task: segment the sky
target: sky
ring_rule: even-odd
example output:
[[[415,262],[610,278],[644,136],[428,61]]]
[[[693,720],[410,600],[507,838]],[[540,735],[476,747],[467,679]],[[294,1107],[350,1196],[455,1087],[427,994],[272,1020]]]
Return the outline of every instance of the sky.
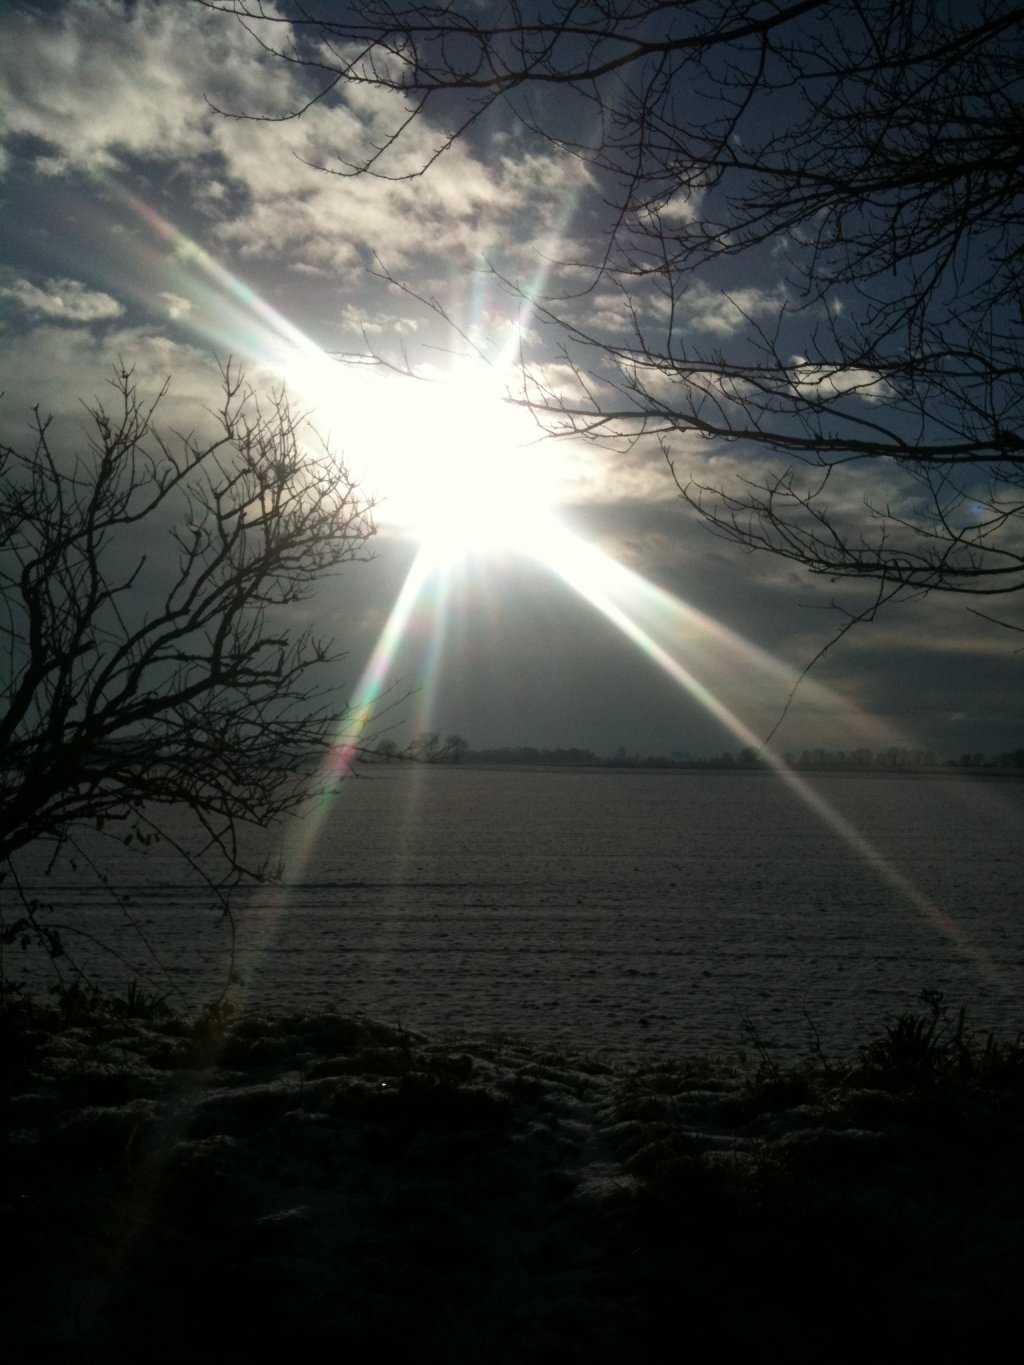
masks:
[[[684,503],[657,447],[608,448],[545,437],[531,416],[503,401],[517,357],[533,346],[543,382],[563,393],[572,385],[542,319],[501,283],[518,279],[539,293],[565,284],[554,262],[581,260],[601,229],[599,198],[584,166],[497,116],[457,143],[422,176],[400,182],[329,174],[391,124],[399,97],[367,88],[314,105],[301,120],[232,119],[217,110],[283,114],[309,96],[303,72],[268,59],[236,21],[181,0],[70,0],[42,5],[7,3],[0,12],[0,193],[4,225],[0,277],[0,432],[11,445],[25,444],[34,404],[51,413],[63,441],[81,441],[82,403],[101,393],[119,357],[132,364],[142,392],[171,383],[159,413],[168,429],[188,424],[217,396],[218,364],[234,357],[257,388],[282,386],[378,503],[374,559],[325,582],[309,610],[347,654],[336,674],[339,707],[402,699],[368,727],[403,742],[424,731],[458,732],[475,748],[511,745],[708,756],[762,741],[779,719],[797,677],[844,622],[872,596],[716,539]],[[846,634],[802,682],[774,740],[778,750],[912,747],[947,755],[1006,752],[1023,744],[1019,637],[969,612],[960,600],[936,594],[896,605]],[[767,255],[754,279],[697,279],[688,296],[693,334],[710,345],[733,336],[747,317],[771,318],[783,287]],[[681,469],[713,478],[735,471],[736,452],[682,440],[673,453]],[[587,297],[588,322],[613,332],[626,326],[621,295],[600,289]],[[417,167],[437,132],[420,120],[394,154],[394,168]],[[853,480],[843,493],[854,513],[865,493]]]

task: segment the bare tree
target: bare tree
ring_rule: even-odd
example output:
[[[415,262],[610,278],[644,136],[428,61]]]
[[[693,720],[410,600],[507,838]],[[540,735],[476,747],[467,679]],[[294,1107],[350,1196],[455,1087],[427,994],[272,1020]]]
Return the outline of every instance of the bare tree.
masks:
[[[307,794],[339,709],[311,672],[342,657],[331,645],[293,623],[317,581],[349,561],[368,558],[372,509],[329,449],[309,450],[304,419],[292,413],[284,393],[259,399],[233,367],[223,370],[223,399],[212,440],[192,434],[160,434],[153,422],[168,385],[149,404],[140,397],[130,369],[121,367],[112,381],[115,400],[88,407],[87,449],[69,456],[36,409],[33,444],[24,452],[0,446],[0,625],[8,660],[0,688],[0,875],[20,848],[35,841],[72,842],[81,828],[127,819],[143,841],[162,831],[169,808],[187,806],[200,824],[213,884],[225,888],[260,869],[248,862],[239,836],[243,825],[263,826],[296,808]]]
[[[879,602],[898,590],[1007,595],[1024,589],[1024,456],[1021,340],[1024,329],[1023,150],[1024,8],[1005,0],[704,0],[682,6],[654,0],[540,0],[522,5],[355,3],[318,14],[315,2],[272,15],[242,0],[197,0],[240,19],[267,51],[308,73],[312,104],[367,85],[395,92],[395,124],[358,153],[322,167],[334,173],[406,178],[424,173],[459,137],[476,134],[499,109],[550,149],[585,162],[605,231],[590,251],[575,249],[559,295],[529,301],[576,378],[573,395],[547,382],[528,356],[520,396],[553,428],[606,442],[658,441],[687,500],[719,535],[837,578],[876,580]],[[420,165],[391,160],[416,123],[436,134]],[[727,476],[699,474],[699,452],[729,455]],[[615,303],[621,327],[590,321]]]
[[[461,735],[457,733],[453,733],[446,736],[444,749],[447,760],[453,763],[461,763],[463,754],[469,747],[468,741]]]

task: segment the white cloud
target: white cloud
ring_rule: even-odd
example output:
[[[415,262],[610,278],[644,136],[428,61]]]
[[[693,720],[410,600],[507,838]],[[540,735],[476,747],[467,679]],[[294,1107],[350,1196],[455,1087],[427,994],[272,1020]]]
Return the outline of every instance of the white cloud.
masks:
[[[679,320],[694,329],[722,337],[734,335],[746,327],[752,319],[782,315],[786,303],[785,291],[780,288],[766,290],[755,287],[748,287],[727,291],[713,289],[702,283],[698,283],[687,290],[681,299],[678,310]]]
[[[599,405],[611,399],[614,391],[597,377],[590,376],[561,361],[531,366],[527,373],[513,372],[508,377],[510,386],[526,401],[536,406],[539,415],[546,408],[554,408],[549,423],[557,428],[563,424],[558,416],[558,408],[562,406],[599,416]]]
[[[379,315],[371,316],[363,305],[345,304],[338,311],[333,321],[337,328],[350,334],[367,336],[380,335],[411,335],[419,329],[418,319]]]
[[[698,412],[712,425],[725,425],[728,412],[746,403],[754,389],[750,382],[740,377],[711,369],[705,370],[677,367],[668,359],[659,365],[632,360],[623,360],[618,364],[624,387],[646,409],[652,404],[663,404],[668,412]]]
[[[23,278],[16,280],[4,293],[15,300],[25,311],[36,315],[78,323],[105,320],[121,316],[125,310],[119,302],[106,293],[90,290],[81,282],[69,279],[48,280],[40,287]]]
[[[620,334],[630,326],[629,303],[621,291],[601,290],[588,298],[582,311],[581,326],[588,334],[595,335],[603,331]],[[656,301],[644,300],[648,311],[653,313],[658,311]]]
[[[802,396],[825,402],[851,394],[870,402],[881,402],[893,396],[893,390],[884,378],[876,372],[856,367],[835,365],[828,366],[811,363],[803,356],[797,355],[792,357],[792,388]]]
[[[115,170],[125,153],[149,154],[162,149],[170,156],[192,155],[207,147],[212,116],[203,99],[203,81],[211,69],[235,70],[241,46],[231,28],[205,22],[194,7],[173,7],[143,0],[127,14],[120,0],[71,0],[56,22],[12,7],[3,18],[0,69],[4,122],[9,135],[28,135],[46,142],[52,150],[42,161],[42,169],[54,175],[70,167],[92,171]]]
[[[193,312],[193,306],[190,300],[170,291],[162,291],[159,296],[161,302],[164,306],[169,317],[173,320],[177,320],[188,317]]]
[[[451,262],[477,261],[514,236],[521,242],[552,220],[587,173],[579,163],[534,153],[478,159],[468,143],[457,144],[427,175],[412,182],[324,174],[315,165],[340,171],[405,113],[399,94],[356,88],[345,99],[313,105],[301,120],[266,122],[225,118],[211,110],[208,99],[225,110],[272,114],[301,105],[309,93],[295,69],[264,56],[237,22],[197,7],[140,0],[127,13],[120,0],[71,0],[53,20],[9,9],[0,20],[0,106],[7,136],[29,136],[45,144],[36,168],[51,175],[77,170],[118,175],[137,157],[157,160],[182,172],[194,205],[213,216],[217,238],[245,255],[338,271],[357,269],[372,250],[398,269],[425,252],[441,253]],[[383,168],[393,176],[418,169],[434,150],[438,131],[421,120],[412,124]],[[289,33],[284,26],[275,36],[285,44]]]
[[[704,333],[716,338],[733,337],[767,318],[770,331],[772,319],[781,318],[787,307],[787,296],[783,285],[767,289],[751,286],[723,292],[700,282],[675,295],[670,279],[654,275],[645,280],[628,280],[628,290],[601,289],[589,296],[581,310],[580,326],[591,335],[605,331],[621,336],[631,333],[645,337],[670,325],[681,334]]]
[[[672,194],[661,204],[643,208],[636,215],[641,227],[657,233],[667,230],[669,231],[698,221],[704,197],[704,190],[699,188],[689,188],[683,187]]]
[[[0,368],[4,375],[4,394],[0,410],[5,431],[26,431],[34,404],[45,414],[54,413],[59,420],[83,427],[81,402],[104,401],[109,392],[108,380],[122,363],[133,369],[140,394],[153,399],[167,380],[171,380],[171,390],[161,409],[165,422],[186,430],[201,420],[220,389],[216,363],[198,348],[171,340],[153,327],[117,327],[98,337],[87,326],[58,326],[50,322],[38,325],[26,333],[0,338]]]

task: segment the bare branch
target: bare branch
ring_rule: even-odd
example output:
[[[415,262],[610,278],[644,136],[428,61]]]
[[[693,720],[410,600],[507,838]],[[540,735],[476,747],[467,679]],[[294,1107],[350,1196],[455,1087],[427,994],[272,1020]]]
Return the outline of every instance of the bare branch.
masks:
[[[557,345],[524,356],[517,400],[553,430],[623,447],[652,439],[665,448],[685,498],[716,534],[827,574],[923,591],[1003,595],[1024,589],[1024,144],[1024,7],[1009,0],[810,0],[767,5],[758,0],[710,0],[683,5],[654,0],[541,0],[527,8],[379,0],[343,7],[294,4],[284,13],[242,0],[195,0],[244,24],[267,56],[316,81],[312,100],[334,103],[367,85],[394,95],[394,121],[382,132],[377,109],[370,144],[343,154],[345,171],[411,180],[423,174],[472,127],[502,109],[551,155],[574,157],[587,166],[587,207],[603,226],[561,263],[569,282],[543,299],[496,269],[495,276]],[[727,454],[735,473],[717,485],[697,468],[704,457]],[[571,394],[547,383],[544,368],[553,351],[574,378]],[[849,485],[828,471],[855,471],[871,496],[836,501]],[[422,153],[413,166],[390,155],[412,143]],[[449,326],[452,312],[432,298],[420,302]],[[416,365],[371,353],[368,357],[415,375]]]
[[[316,761],[339,717],[315,670],[342,657],[332,644],[295,627],[288,608],[308,597],[322,579],[352,561],[366,559],[373,532],[372,503],[360,497],[345,467],[326,447],[310,448],[311,430],[281,392],[260,398],[231,365],[222,372],[224,398],[214,438],[157,432],[153,417],[166,388],[148,405],[139,397],[130,368],[121,365],[113,381],[116,403],[91,405],[89,449],[69,457],[52,449],[49,421],[37,417],[35,447],[26,453],[3,449],[4,481],[0,491],[0,577],[5,603],[2,624],[11,666],[0,692],[0,863],[35,839],[61,844],[77,826],[128,817],[158,829],[159,812],[178,805],[192,809],[220,866],[209,884],[226,888],[241,877],[259,875],[241,854],[240,826],[267,824],[295,809],[309,792]]]

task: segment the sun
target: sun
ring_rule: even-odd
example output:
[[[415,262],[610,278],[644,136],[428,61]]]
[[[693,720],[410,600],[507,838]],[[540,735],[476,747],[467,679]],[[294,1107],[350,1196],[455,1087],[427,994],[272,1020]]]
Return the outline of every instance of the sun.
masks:
[[[544,436],[528,413],[514,405],[489,370],[466,367],[429,382],[407,380],[394,383],[394,402],[401,408],[391,415],[382,515],[416,540],[433,559],[448,563],[468,557],[513,552],[543,555],[544,544],[557,532],[557,508],[563,481],[559,442]]]
[[[565,531],[558,514],[573,476],[571,455],[564,442],[543,432],[528,410],[514,404],[497,368],[464,360],[416,377],[354,367],[345,371],[327,356],[304,353],[283,375],[286,384],[309,402],[314,428],[330,437],[343,454],[348,471],[374,500],[377,525],[419,545],[426,559],[445,567],[467,559],[516,554],[548,559]]]

